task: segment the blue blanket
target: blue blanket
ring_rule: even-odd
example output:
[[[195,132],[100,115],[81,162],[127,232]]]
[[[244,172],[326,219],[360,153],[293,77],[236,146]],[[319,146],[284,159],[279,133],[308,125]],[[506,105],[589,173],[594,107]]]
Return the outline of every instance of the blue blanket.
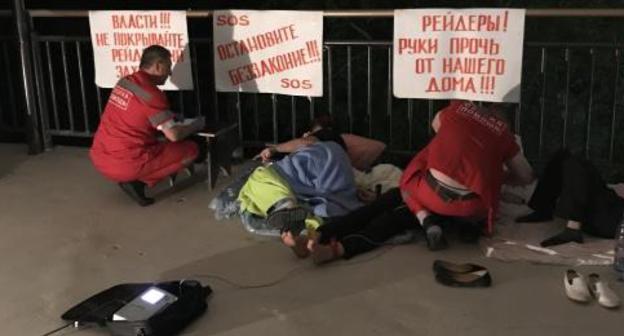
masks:
[[[350,161],[345,151],[335,142],[318,142],[308,146],[304,147],[273,164],[273,168],[287,181],[294,192],[298,200],[308,205],[314,214],[320,217],[330,217],[343,215],[363,205],[357,198],[355,180]]]

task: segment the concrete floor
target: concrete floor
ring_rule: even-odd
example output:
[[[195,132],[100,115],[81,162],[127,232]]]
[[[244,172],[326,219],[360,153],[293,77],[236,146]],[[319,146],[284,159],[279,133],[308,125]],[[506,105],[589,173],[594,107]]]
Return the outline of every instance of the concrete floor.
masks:
[[[184,335],[564,335],[620,334],[624,328],[624,310],[608,311],[597,304],[581,305],[570,302],[564,295],[562,278],[566,267],[542,266],[520,263],[504,263],[485,258],[475,246],[454,244],[451,249],[436,253],[429,252],[422,242],[373,252],[347,262],[338,262],[326,267],[313,267],[309,261],[297,260],[277,242],[248,234],[236,220],[217,222],[207,204],[213,195],[204,183],[197,184],[161,199],[151,207],[141,208],[132,203],[116,186],[100,177],[90,165],[86,149],[58,147],[49,153],[28,157],[24,146],[0,144],[0,292],[0,335],[40,335],[63,324],[59,317],[68,308],[92,294],[119,283],[194,278],[212,286],[214,290],[207,313],[185,331]],[[491,269],[495,286],[487,289],[457,289],[440,286],[433,279],[431,264],[435,258],[482,263]],[[616,282],[611,267],[578,267],[584,273],[597,272],[609,281],[624,299],[624,285]],[[284,280],[272,287],[257,289],[238,289],[209,275],[226,278],[243,286]],[[58,335],[105,335],[105,331],[66,329]],[[220,179],[221,186],[228,180]]]

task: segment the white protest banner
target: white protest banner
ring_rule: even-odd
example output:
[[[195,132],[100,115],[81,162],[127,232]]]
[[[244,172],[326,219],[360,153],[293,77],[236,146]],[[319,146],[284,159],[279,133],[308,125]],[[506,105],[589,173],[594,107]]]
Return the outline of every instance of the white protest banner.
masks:
[[[169,79],[161,88],[167,90],[189,90],[193,89],[190,53],[188,46],[189,41],[185,11],[89,11],[89,18],[95,62],[96,84],[100,87],[113,88],[119,79],[138,70],[142,52],[146,47],[156,44],[164,47],[171,51],[173,64],[172,75]]]
[[[213,17],[215,81],[217,91],[230,92],[256,92],[275,93],[302,96],[323,96],[323,58],[322,54],[323,36],[323,12],[299,11],[275,11],[229,10],[227,11],[215,11]]]
[[[437,9],[395,10],[394,15],[393,86],[394,96],[401,98],[450,99],[461,99],[498,102],[518,102],[520,97],[525,9]]]

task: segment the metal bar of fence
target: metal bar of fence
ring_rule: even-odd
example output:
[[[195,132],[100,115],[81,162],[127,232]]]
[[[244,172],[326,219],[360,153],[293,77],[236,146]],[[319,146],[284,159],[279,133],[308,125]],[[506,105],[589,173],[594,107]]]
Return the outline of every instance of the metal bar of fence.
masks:
[[[52,136],[47,132],[50,128],[50,118],[48,104],[44,86],[44,80],[42,60],[41,47],[39,36],[32,28],[34,26],[32,18],[30,18],[31,34],[31,43],[35,82],[35,90],[37,93],[37,99],[39,110],[39,115],[41,119],[41,127],[43,143],[43,148],[47,150],[53,148]]]
[[[368,136],[371,137],[372,135],[372,124],[373,120],[372,119],[372,64],[371,49],[370,45],[367,49],[367,106],[368,128]]]
[[[196,108],[196,115],[201,117],[202,113],[200,92],[201,93],[198,76],[199,72],[197,66],[197,51],[195,45],[191,45],[190,50],[192,66],[194,70],[193,72],[194,88]]]
[[[590,84],[588,108],[586,127],[585,152],[586,158],[589,158],[590,152],[590,147],[591,125],[592,118],[593,100],[594,83],[595,63],[595,53],[593,48],[590,49],[591,61]]]
[[[76,48],[78,64],[79,78],[81,93],[82,104],[83,108],[82,110],[83,114],[85,131],[90,133],[90,128],[88,114],[86,95],[85,88],[85,84],[83,72],[83,68],[81,56],[80,42],[78,40],[76,43]]]
[[[6,72],[8,86],[8,93],[9,107],[12,112],[12,127],[17,127],[18,121],[17,110],[16,105],[14,88],[12,84],[14,81],[9,60],[9,55],[7,45],[6,43],[3,43],[3,52],[4,68]]]
[[[433,131],[431,127],[432,121],[434,117],[433,102],[434,101],[430,100],[428,102],[428,117],[427,132],[430,137],[433,135]]]
[[[291,96],[291,136],[293,139],[297,137],[296,128],[296,107],[295,96]]]
[[[540,71],[542,75],[542,92],[540,98],[539,124],[538,147],[538,158],[542,158],[543,148],[544,124],[545,105],[546,85],[547,78],[546,71],[546,64],[547,57],[546,48],[541,48],[541,58]]]
[[[96,95],[98,107],[98,112],[100,117],[101,116],[103,111],[103,108],[101,96],[101,90],[99,86],[95,85],[94,85],[96,89]]]
[[[354,121],[352,107],[352,68],[351,55],[352,47],[348,45],[347,50],[347,111],[349,127],[349,132],[353,134],[353,125]]]
[[[413,99],[407,99],[407,106],[408,126],[408,149],[412,149],[413,147],[413,124],[414,120],[413,115]]]
[[[50,48],[50,44],[47,40],[45,43],[46,49],[46,55],[48,66],[49,82],[51,93],[53,112],[53,116],[55,123],[55,128],[60,130],[60,127],[58,111],[55,86],[54,79],[54,71],[53,69]]]
[[[314,97],[308,97],[310,103],[309,116],[309,120],[313,120],[314,119],[315,111],[315,101]]]
[[[275,94],[271,94],[272,108],[272,114],[273,134],[273,141],[274,143],[278,143],[279,136],[278,131],[278,127],[277,106],[277,95]]]
[[[526,16],[531,17],[624,17],[624,9],[618,8],[593,9],[591,8],[584,9],[550,8],[542,9],[526,9]],[[338,18],[356,18],[360,17],[373,18],[392,18],[394,15],[394,10],[390,9],[385,9],[381,10],[327,10],[323,12],[323,17]],[[61,10],[39,9],[28,10],[31,17],[88,17],[88,10]],[[207,10],[189,10],[186,15],[191,18],[203,18],[212,16],[213,11]]]
[[[254,114],[253,112],[254,120],[254,132],[255,138],[259,138],[260,134],[260,128],[259,115],[258,100],[258,96],[256,93],[254,96],[253,94],[254,100],[253,108]]]
[[[181,115],[186,118],[187,116],[185,112],[184,99],[184,92],[185,91],[181,90],[177,92],[179,104],[179,110]]]
[[[241,93],[237,91],[236,96],[237,118],[238,130],[239,142],[243,142],[243,135],[242,114],[242,108]]]
[[[612,162],[614,158],[615,130],[616,119],[617,113],[617,103],[618,99],[617,92],[619,87],[620,57],[620,50],[615,48],[615,60],[616,66],[614,84],[614,89],[612,109],[612,115],[610,135],[609,157],[609,161]]]
[[[61,52],[63,69],[66,94],[67,103],[67,107],[69,115],[69,122],[71,131],[75,131],[74,119],[71,92],[69,82],[69,76],[67,60],[65,41],[61,41]]]
[[[328,112],[330,116],[333,116],[333,96],[332,75],[332,59],[331,55],[332,55],[330,46],[326,46],[325,51],[326,49],[327,55],[327,71],[328,93]]]
[[[392,107],[392,48],[388,48],[388,67],[387,72],[388,78],[387,76],[388,81],[387,88],[387,104],[386,108],[387,116],[389,120],[389,143],[391,147],[393,143],[393,122],[392,118],[393,114]]]
[[[565,51],[566,71],[566,76],[565,99],[565,106],[563,120],[562,144],[566,148],[567,140],[568,123],[569,117],[569,95],[570,73],[571,62],[570,59],[570,49],[566,47]]]

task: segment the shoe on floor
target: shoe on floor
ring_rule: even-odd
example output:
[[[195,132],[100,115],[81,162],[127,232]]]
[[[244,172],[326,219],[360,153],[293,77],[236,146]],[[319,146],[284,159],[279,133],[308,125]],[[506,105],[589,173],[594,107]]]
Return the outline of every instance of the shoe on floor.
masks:
[[[610,308],[611,309],[619,307],[620,303],[620,300],[616,293],[610,288],[607,282],[601,279],[598,274],[593,273],[588,276],[588,288],[591,293],[597,300],[600,305],[606,308]]]
[[[492,282],[491,276],[487,270],[481,270],[476,272],[466,273],[440,272],[436,273],[435,277],[436,281],[444,285],[454,287],[490,287]]]
[[[144,207],[150,205],[154,203],[154,198],[149,198],[145,196],[145,190],[146,184],[140,181],[132,181],[130,182],[122,182],[118,184],[123,191],[140,205],[140,206]]]
[[[566,271],[564,278],[564,282],[566,294],[568,298],[574,301],[584,303],[589,302],[591,295],[588,288],[588,285],[583,276],[574,270],[570,269]]]
[[[427,240],[427,246],[430,251],[436,251],[448,248],[448,244],[444,236],[444,233],[441,225],[444,220],[444,218],[435,214],[431,214],[425,218],[422,225],[425,232],[426,242]]]
[[[480,271],[487,271],[487,269],[480,265],[468,263],[462,264],[458,264],[442,260],[435,260],[433,264],[433,271],[436,273],[446,272],[447,273],[472,273]]]
[[[267,224],[271,227],[282,232],[291,232],[294,236],[298,236],[305,227],[305,220],[308,213],[303,207],[295,207],[291,208],[287,208],[273,211],[267,216]]]

